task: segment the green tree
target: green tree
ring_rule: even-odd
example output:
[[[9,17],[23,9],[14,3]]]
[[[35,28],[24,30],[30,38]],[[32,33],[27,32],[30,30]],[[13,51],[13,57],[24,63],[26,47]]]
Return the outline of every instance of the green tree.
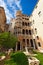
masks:
[[[7,49],[14,48],[16,46],[17,38],[18,37],[14,37],[16,36],[10,34],[9,32],[3,32],[5,33],[1,33],[0,36],[0,44],[3,48]]]

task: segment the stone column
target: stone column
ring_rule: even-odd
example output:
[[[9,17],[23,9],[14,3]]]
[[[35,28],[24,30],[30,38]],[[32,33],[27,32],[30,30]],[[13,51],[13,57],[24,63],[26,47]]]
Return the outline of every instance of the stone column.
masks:
[[[29,47],[31,47],[30,38],[29,40]]]
[[[33,39],[33,44],[35,50],[35,44]]]
[[[15,51],[17,51],[17,42],[16,45]]]
[[[28,52],[27,45],[27,40],[25,40],[26,46],[25,45],[26,52]]]
[[[22,45],[21,47],[22,43],[22,40],[20,43],[20,50],[22,50]]]

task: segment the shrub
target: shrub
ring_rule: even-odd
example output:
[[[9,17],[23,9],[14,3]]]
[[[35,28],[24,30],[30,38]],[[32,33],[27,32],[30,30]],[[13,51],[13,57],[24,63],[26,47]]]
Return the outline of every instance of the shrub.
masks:
[[[17,52],[13,54],[12,53],[11,57],[16,64],[19,65],[28,65],[28,59],[26,55],[24,53],[20,52]]]

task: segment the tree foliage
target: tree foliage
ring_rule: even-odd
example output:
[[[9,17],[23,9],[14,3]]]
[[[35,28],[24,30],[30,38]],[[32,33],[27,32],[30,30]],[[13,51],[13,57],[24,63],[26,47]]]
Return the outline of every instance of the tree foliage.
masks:
[[[0,46],[1,46],[7,49],[12,48],[14,48],[16,44],[17,40],[17,36],[16,38],[13,34],[12,36],[9,32],[3,32],[5,33],[1,33],[0,36]]]

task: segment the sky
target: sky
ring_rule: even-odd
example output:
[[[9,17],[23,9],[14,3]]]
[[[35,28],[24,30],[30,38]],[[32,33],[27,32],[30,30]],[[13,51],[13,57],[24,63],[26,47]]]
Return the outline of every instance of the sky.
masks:
[[[38,0],[0,0],[0,6],[4,7],[6,15],[7,21],[7,23],[9,23],[11,18],[14,18],[17,10],[21,10],[23,14],[30,15],[31,15],[32,12]]]

